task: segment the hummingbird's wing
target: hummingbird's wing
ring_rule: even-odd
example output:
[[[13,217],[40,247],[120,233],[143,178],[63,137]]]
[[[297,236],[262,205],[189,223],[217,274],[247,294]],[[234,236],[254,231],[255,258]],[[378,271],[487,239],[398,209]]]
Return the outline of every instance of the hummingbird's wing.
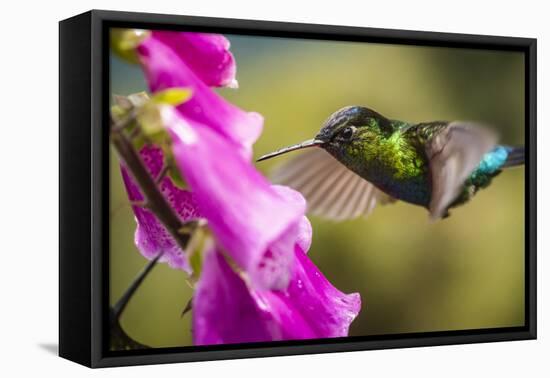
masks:
[[[497,139],[496,134],[487,128],[478,125],[462,122],[453,122],[444,127],[436,127],[436,131],[427,141],[425,145],[426,154],[429,159],[432,187],[431,201],[429,205],[430,217],[434,220],[441,218],[446,214],[448,208],[464,189],[464,182],[481,161],[484,155],[495,146]]]
[[[325,151],[319,148],[313,148],[297,155],[279,166],[274,170],[272,178],[275,183],[288,186],[300,192],[306,199],[309,213],[333,220],[341,221],[369,215],[377,203],[386,203],[395,201],[395,199],[387,195],[343,165]]]

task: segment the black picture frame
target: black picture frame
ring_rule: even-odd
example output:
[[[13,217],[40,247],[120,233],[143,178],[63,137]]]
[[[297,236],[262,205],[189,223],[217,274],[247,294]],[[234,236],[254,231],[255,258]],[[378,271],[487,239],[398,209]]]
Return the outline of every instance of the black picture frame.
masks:
[[[365,28],[214,18],[93,10],[60,22],[59,79],[60,153],[59,298],[59,356],[90,367],[100,367],[287,355],[393,348],[532,339],[536,337],[536,39]],[[226,33],[432,46],[519,51],[525,55],[526,162],[525,235],[525,326],[519,327],[340,338],[334,339],[196,347],[166,348],[110,353],[106,347],[108,318],[109,184],[108,179],[109,147],[108,112],[109,106],[108,31],[110,27],[125,27],[175,30],[179,29]]]

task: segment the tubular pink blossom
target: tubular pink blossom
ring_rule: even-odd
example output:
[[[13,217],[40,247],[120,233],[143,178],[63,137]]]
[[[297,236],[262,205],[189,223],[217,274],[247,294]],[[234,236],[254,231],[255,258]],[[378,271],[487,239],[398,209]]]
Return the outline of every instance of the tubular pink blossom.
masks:
[[[175,52],[181,60],[186,62],[189,67],[206,85],[216,87],[237,87],[236,72],[236,66],[234,58],[232,54],[229,50],[230,46],[229,40],[222,35],[206,33],[161,31],[153,31],[152,35]]]
[[[186,87],[192,89],[192,95],[191,99],[178,106],[178,110],[186,119],[206,125],[210,128],[234,143],[242,155],[249,159],[252,153],[251,147],[261,133],[263,122],[262,116],[257,113],[247,113],[228,102],[210,88],[192,68],[203,63],[208,66],[206,55],[200,55],[193,58],[193,63],[191,67],[188,61],[181,56],[182,52],[182,46],[176,48],[172,45],[174,41],[170,39],[171,45],[167,45],[164,41],[169,39],[164,34],[162,39],[157,38],[155,32],[139,45],[137,50],[150,88],[152,92],[177,87]]]
[[[350,325],[359,312],[361,305],[360,295],[356,293],[347,295],[334,288],[309,259],[301,248],[295,247],[296,265],[292,280],[286,290],[274,291],[264,291],[250,288],[244,280],[230,268],[221,252],[213,250],[208,253],[193,301],[193,329],[194,345],[204,345],[303,339],[342,337],[347,336]]]
[[[187,121],[171,108],[167,107],[162,110],[163,121],[172,136],[174,158],[194,194],[200,212],[206,219],[218,242],[237,264],[250,275],[253,284],[263,288],[283,288],[288,284],[293,264],[293,249],[298,237],[298,225],[305,211],[305,201],[301,195],[288,188],[273,187],[254,167],[239,154],[235,153],[235,147],[212,130],[199,124],[194,124]]]
[[[160,105],[161,122],[170,135],[173,158],[191,191],[178,189],[168,177],[161,180],[160,189],[183,222],[200,218],[206,220],[216,242],[205,252],[200,276],[193,299],[193,343],[200,345],[299,339],[342,337],[348,334],[349,326],[360,310],[361,302],[359,294],[344,294],[330,284],[306,254],[311,244],[312,232],[311,225],[305,216],[306,205],[303,196],[290,188],[271,185],[250,162],[252,145],[261,133],[263,119],[258,113],[248,113],[229,103],[216,93],[210,86],[230,86],[235,84],[235,62],[226,37],[210,34],[154,31],[138,46],[137,51],[151,91],[185,87],[192,90],[192,98],[177,107]],[[173,267],[191,272],[189,261],[154,215],[143,207],[133,205],[137,226],[135,237],[136,246],[144,256],[150,259],[164,251],[163,259]],[[152,177],[157,177],[164,165],[162,149],[147,145],[140,153]],[[122,166],[122,174],[130,200],[138,202],[144,199],[129,173]]]

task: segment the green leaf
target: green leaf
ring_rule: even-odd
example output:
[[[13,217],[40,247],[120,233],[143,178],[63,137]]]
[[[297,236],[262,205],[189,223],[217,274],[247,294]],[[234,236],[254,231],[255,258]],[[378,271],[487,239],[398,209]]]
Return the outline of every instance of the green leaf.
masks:
[[[203,227],[198,227],[194,232],[191,239],[189,243],[188,253],[190,254],[189,260],[192,270],[193,270],[192,277],[194,280],[198,280],[202,271],[203,255],[208,240],[211,236],[208,230]]]
[[[156,138],[160,132],[161,133],[166,132],[162,120],[160,109],[160,107],[154,104],[149,102],[142,106],[139,110],[137,114],[137,120],[141,127],[144,134],[148,137],[157,139]]]
[[[128,112],[129,111],[125,109],[118,105],[113,105],[111,108],[111,116],[113,120],[118,121],[122,120],[127,114]]]
[[[135,150],[138,151],[140,151],[145,145],[149,144],[149,140],[143,135],[142,134],[138,135],[132,139],[132,145],[133,145]]]
[[[190,89],[186,88],[170,88],[157,92],[152,96],[151,101],[157,104],[162,105],[166,105],[177,106],[187,101],[191,97],[192,93]]]
[[[130,29],[112,28],[110,31],[110,47],[118,56],[128,62],[136,64],[139,63],[139,59],[136,50],[140,43],[150,35],[151,32],[137,29]]]
[[[171,167],[168,171],[168,175],[176,186],[181,189],[188,189],[188,186],[185,180],[181,174],[179,170],[175,165],[171,165]]]

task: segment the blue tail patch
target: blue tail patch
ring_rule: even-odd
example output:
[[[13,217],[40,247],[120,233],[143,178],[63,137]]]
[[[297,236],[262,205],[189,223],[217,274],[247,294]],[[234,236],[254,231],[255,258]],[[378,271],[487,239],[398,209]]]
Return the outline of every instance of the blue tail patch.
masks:
[[[475,171],[485,174],[489,174],[490,175],[495,173],[503,167],[504,167],[507,160],[513,148],[506,146],[497,146],[491,151],[485,154],[483,158],[478,166]]]

